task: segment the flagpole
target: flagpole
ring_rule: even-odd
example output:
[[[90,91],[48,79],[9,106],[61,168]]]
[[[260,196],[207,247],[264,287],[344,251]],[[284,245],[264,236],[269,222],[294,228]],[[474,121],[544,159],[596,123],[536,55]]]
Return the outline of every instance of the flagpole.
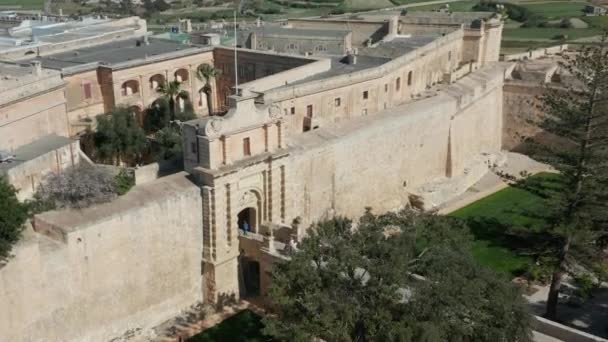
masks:
[[[238,89],[238,74],[237,53],[237,29],[236,14],[237,10],[235,7],[234,16],[234,61],[235,89],[235,93],[238,97],[239,92]]]

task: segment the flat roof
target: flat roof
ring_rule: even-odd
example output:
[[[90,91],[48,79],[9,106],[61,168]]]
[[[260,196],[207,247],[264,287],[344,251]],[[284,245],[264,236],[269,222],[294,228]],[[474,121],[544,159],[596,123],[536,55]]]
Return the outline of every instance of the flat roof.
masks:
[[[83,48],[36,58],[42,62],[42,67],[61,70],[59,69],[94,63],[98,63],[111,65],[141,59],[141,60],[179,51],[195,53],[205,51],[199,47],[195,47],[164,39],[148,38],[149,44],[145,44],[142,38],[132,38]]]
[[[418,48],[430,43],[442,35],[438,33],[436,34],[418,35],[409,37],[403,36],[397,36],[388,41],[381,41],[370,47],[359,47],[358,50],[360,55],[387,58],[395,58],[401,56],[417,49]]]
[[[55,135],[48,135],[37,140],[29,144],[20,147],[11,152],[15,157],[12,162],[4,163],[0,163],[0,173],[3,173],[10,169],[51,152],[68,145],[74,141],[66,137]],[[2,149],[1,145],[0,149]]]
[[[29,63],[0,62],[0,106],[11,102],[35,94],[57,87],[62,86],[64,83],[59,72],[55,70],[45,69],[41,69],[38,74],[33,66]]]
[[[296,28],[291,28],[271,26],[267,26],[262,28],[256,28],[250,31],[254,32],[262,36],[294,37],[303,38],[343,38],[351,32],[347,30],[333,30],[329,29],[325,30],[316,29]]]
[[[318,80],[351,73],[379,66],[388,62],[392,59],[389,58],[377,57],[372,56],[360,55],[356,57],[356,64],[348,64],[346,61],[347,57],[339,56],[341,57],[329,57],[331,60],[331,68],[327,71],[316,74],[312,76],[295,81],[283,86],[273,89],[279,89]]]

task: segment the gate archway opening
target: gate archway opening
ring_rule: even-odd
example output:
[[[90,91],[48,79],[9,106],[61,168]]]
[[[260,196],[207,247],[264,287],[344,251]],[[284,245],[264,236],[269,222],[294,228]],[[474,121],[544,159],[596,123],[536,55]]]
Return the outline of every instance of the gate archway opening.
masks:
[[[249,207],[244,209],[238,213],[238,219],[237,221],[239,229],[244,231],[257,233],[257,216],[256,209],[252,207]]]

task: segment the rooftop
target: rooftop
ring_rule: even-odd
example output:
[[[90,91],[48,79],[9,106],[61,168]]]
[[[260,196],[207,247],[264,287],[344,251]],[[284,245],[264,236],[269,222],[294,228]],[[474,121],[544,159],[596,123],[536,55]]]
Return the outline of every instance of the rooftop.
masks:
[[[207,50],[203,48],[190,46],[174,41],[163,39],[148,38],[149,44],[144,43],[143,38],[132,38],[113,42],[69,51],[36,58],[42,62],[43,67],[60,70],[66,68],[83,65],[97,63],[110,66],[124,62],[131,61],[140,60],[177,52],[183,52],[185,55],[198,53]]]
[[[363,70],[379,66],[390,61],[390,58],[386,58],[370,56],[360,55],[356,57],[356,63],[352,64],[347,63],[346,57],[329,57],[331,60],[331,66],[330,70],[316,74],[315,75],[291,82],[288,84],[278,88],[277,89],[305,83],[313,81],[320,80],[336,76],[343,75]]]
[[[67,145],[71,144],[74,141],[68,138],[55,135],[48,135],[37,140],[29,144],[20,147],[11,152],[15,157],[12,162],[6,163],[0,163],[0,175],[6,171],[24,163],[30,161]]]
[[[342,38],[349,34],[351,31],[343,30],[325,30],[315,29],[293,28],[280,27],[270,26],[260,28],[256,28],[251,31],[261,36],[276,37],[287,38],[291,37],[298,38]]]
[[[440,34],[426,34],[428,35],[404,36],[397,36],[388,41],[381,41],[370,47],[361,47],[358,49],[360,55],[387,58],[391,59],[398,57],[415,50],[420,47],[426,45],[441,36]]]
[[[0,62],[0,106],[6,104],[24,97],[32,95],[46,90],[60,86],[64,84],[58,71],[46,69],[40,69],[37,71],[35,67],[28,63],[21,64],[17,63]]]

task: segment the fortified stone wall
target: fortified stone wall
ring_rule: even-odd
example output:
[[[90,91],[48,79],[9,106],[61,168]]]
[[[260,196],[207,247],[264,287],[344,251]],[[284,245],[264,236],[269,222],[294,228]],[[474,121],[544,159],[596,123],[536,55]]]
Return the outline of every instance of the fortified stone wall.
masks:
[[[38,232],[20,242],[14,249],[15,256],[0,271],[0,323],[0,335],[3,341],[80,342],[107,341],[122,334],[129,329],[148,328],[174,316],[181,310],[202,299],[201,258],[202,253],[201,204],[200,188],[192,184],[183,172],[133,189],[127,194],[110,203],[79,211],[48,212],[36,217],[35,228]]]
[[[523,137],[531,137],[541,132],[541,129],[530,122],[538,120],[542,114],[537,106],[539,104],[538,97],[544,91],[540,84],[520,82],[510,82],[505,84],[504,89],[504,121],[503,144],[504,148],[508,150],[516,150],[521,145]]]
[[[14,102],[0,107],[0,149],[12,150],[18,147],[32,142],[44,136],[51,134],[56,134],[60,136],[69,136],[68,122],[66,111],[66,101],[64,95],[64,85],[61,84],[54,89],[51,89],[47,92]]]
[[[358,218],[368,205],[378,212],[397,209],[408,203],[408,195],[415,192],[417,187],[430,182],[439,182],[449,178],[463,177],[472,160],[483,153],[495,153],[501,150],[503,69],[486,69],[473,76],[467,77],[454,86],[447,87],[446,92],[430,98],[410,103],[370,118],[362,118],[299,136],[291,142],[292,152],[288,162],[289,168],[287,210],[287,223],[297,216],[301,217],[303,227],[328,215],[337,214]]]

